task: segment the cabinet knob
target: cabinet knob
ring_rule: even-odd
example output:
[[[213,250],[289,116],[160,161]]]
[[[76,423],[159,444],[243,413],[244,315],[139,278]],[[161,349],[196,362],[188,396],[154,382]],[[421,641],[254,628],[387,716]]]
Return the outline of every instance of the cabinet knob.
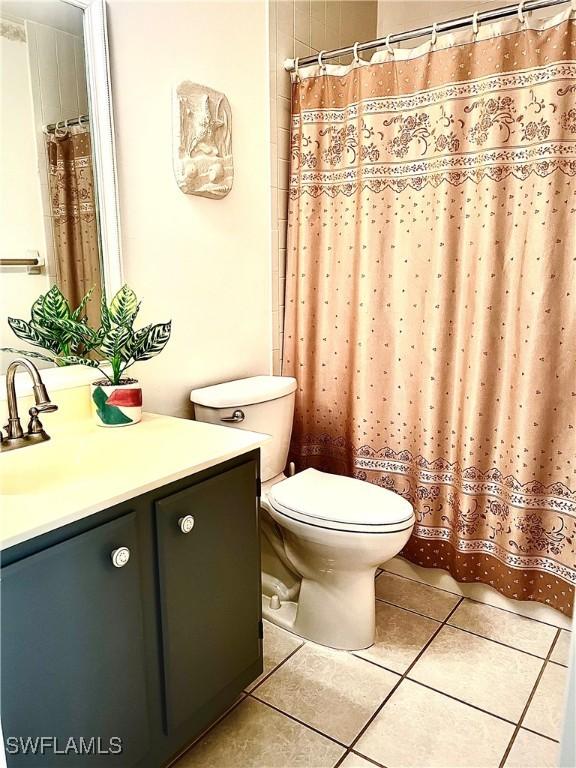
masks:
[[[115,567],[120,568],[124,566],[128,563],[130,556],[130,551],[128,547],[120,547],[112,551],[111,556],[112,563]]]
[[[178,524],[180,529],[182,533],[186,534],[190,533],[194,526],[195,522],[193,515],[187,515],[182,517],[178,520]]]

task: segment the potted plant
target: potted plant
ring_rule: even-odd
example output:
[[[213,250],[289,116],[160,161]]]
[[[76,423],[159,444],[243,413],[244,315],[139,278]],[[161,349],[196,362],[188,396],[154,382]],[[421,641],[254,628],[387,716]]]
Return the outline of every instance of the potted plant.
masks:
[[[126,426],[140,421],[142,412],[142,391],[136,379],[124,376],[126,372],[134,363],[150,359],[162,351],[170,338],[171,322],[151,324],[136,330],[134,324],[140,305],[133,290],[125,285],[116,293],[108,307],[104,298],[101,304],[101,326],[97,329],[90,328],[84,318],[74,317],[65,299],[59,291],[52,289],[33,304],[31,323],[9,319],[10,326],[20,338],[47,350],[48,355],[24,350],[5,350],[53,361],[58,365],[80,364],[100,370],[104,377],[92,384],[92,405],[97,424],[108,427]],[[69,338],[82,339],[82,344],[71,342]]]
[[[39,296],[34,302],[31,308],[31,316],[29,321],[8,317],[8,324],[16,336],[21,340],[43,349],[44,353],[7,347],[2,349],[2,351],[39,359],[61,366],[71,364],[66,362],[68,357],[88,357],[98,344],[99,338],[96,332],[88,326],[85,314],[85,308],[91,296],[93,288],[86,294],[77,308],[72,310],[64,296],[55,284],[47,293]]]

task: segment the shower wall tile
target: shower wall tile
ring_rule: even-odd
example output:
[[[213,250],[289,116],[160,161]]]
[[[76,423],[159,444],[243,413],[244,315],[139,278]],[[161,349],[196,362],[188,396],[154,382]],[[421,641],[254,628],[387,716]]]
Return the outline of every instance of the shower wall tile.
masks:
[[[361,40],[371,39],[376,36],[378,0],[270,0],[269,22],[270,26],[270,77],[272,189],[271,194],[273,253],[273,349],[273,373],[280,374],[283,336],[286,272],[286,247],[290,144],[290,101],[291,91],[290,78],[283,65],[285,59],[313,55],[324,49],[329,50]]]

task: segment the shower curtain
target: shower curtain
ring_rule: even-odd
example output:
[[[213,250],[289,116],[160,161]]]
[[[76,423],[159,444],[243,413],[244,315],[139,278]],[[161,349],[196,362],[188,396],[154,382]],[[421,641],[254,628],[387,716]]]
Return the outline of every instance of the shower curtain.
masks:
[[[99,327],[101,291],[102,282],[90,135],[87,125],[62,130],[57,129],[56,133],[47,137],[48,168],[57,278],[58,285],[73,308],[78,306],[83,296],[93,287],[92,299],[85,308],[89,324]]]
[[[298,378],[292,457],[299,469],[310,466],[371,481],[406,497],[414,505],[417,525],[402,555],[421,566],[444,568],[460,581],[488,583],[509,597],[544,602],[570,615],[576,578],[575,389],[574,265],[576,245],[576,14],[569,10],[547,21],[513,19],[425,42],[418,49],[376,53],[370,63],[307,68],[292,78],[292,143],[283,373]]]

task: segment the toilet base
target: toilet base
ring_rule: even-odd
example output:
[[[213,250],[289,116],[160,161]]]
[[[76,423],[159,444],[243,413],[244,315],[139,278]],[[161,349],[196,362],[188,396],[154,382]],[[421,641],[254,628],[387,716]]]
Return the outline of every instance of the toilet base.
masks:
[[[272,608],[270,596],[262,595],[262,610],[264,618],[280,627],[292,632],[301,637],[325,646],[341,650],[353,651],[368,648],[374,643],[375,631],[375,588],[374,584],[376,568],[355,572],[350,572],[325,574],[321,581],[302,578],[298,601],[280,601],[280,608]]]

